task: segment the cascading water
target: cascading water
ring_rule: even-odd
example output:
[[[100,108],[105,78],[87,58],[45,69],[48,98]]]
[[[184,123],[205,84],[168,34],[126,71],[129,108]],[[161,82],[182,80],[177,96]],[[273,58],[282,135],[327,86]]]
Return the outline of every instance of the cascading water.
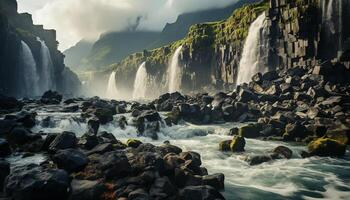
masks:
[[[46,41],[43,41],[39,38],[37,38],[37,41],[41,43],[41,52],[42,66],[40,76],[40,80],[41,92],[44,92],[50,90],[55,90],[56,88],[54,82],[54,72],[53,63],[51,58],[50,51],[45,42]]]
[[[146,98],[147,89],[148,83],[148,76],[146,68],[146,64],[147,63],[143,62],[138,69],[138,70],[136,74],[134,85],[133,95],[133,99],[142,99]]]
[[[244,45],[242,56],[239,67],[237,76],[237,80],[236,82],[238,86],[243,83],[250,82],[252,76],[259,72],[264,73],[270,69],[266,65],[266,60],[267,50],[269,49],[268,45],[268,41],[266,40],[267,28],[265,13],[263,13],[250,25],[249,32]]]
[[[341,54],[342,50],[342,40],[343,18],[342,20],[343,14],[343,4],[342,0],[328,0],[330,1],[323,0],[322,5],[322,13],[323,35],[323,41],[328,44],[323,45],[327,47],[328,48],[324,50],[327,51],[333,51],[325,55],[328,57],[335,57],[332,52],[338,52],[338,56]]]
[[[20,88],[24,90],[23,95],[28,97],[29,96],[35,96],[39,95],[39,89],[38,85],[39,81],[39,77],[37,71],[37,66],[31,50],[29,46],[23,41],[21,41],[21,51],[20,55],[21,61],[21,67],[23,70],[24,88]]]
[[[116,83],[116,73],[117,72],[113,71],[110,76],[109,79],[108,83],[107,88],[106,94],[107,98],[111,99],[115,99],[118,98],[118,94],[119,94]]]
[[[168,82],[169,86],[168,91],[171,93],[178,91],[180,91],[181,87],[182,70],[181,68],[179,59],[182,48],[182,46],[181,46],[177,48],[172,58],[168,71]]]

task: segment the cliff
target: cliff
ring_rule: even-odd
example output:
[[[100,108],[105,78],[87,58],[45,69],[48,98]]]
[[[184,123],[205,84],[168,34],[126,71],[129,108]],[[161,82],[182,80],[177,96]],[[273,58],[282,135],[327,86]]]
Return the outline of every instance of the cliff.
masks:
[[[64,56],[61,52],[57,50],[58,43],[56,40],[56,34],[55,30],[45,30],[42,25],[34,25],[30,14],[26,13],[20,14],[17,11],[17,4],[16,0],[2,0],[0,3],[0,66],[0,93],[18,97],[28,96],[28,91],[23,91],[25,90],[24,86],[26,81],[29,77],[22,72],[27,71],[30,69],[25,69],[22,62],[24,62],[21,56],[23,53],[23,42],[29,47],[36,66],[35,72],[36,70],[38,74],[46,74],[48,69],[52,73],[51,82],[55,86],[51,89],[55,89],[65,94],[71,94],[77,92],[80,86],[80,82],[76,75],[64,66]],[[37,85],[40,86],[43,80],[49,77],[40,76]],[[42,46],[44,44],[48,49],[49,55],[44,54],[45,52]],[[44,55],[51,59],[44,61]],[[49,68],[44,67],[49,66]]]
[[[222,89],[236,83],[237,73],[245,40],[251,23],[264,12],[266,16],[267,32],[266,39],[268,44],[266,65],[272,68],[290,68],[298,66],[309,68],[322,64],[339,61],[348,66],[349,62],[349,23],[346,19],[348,16],[349,2],[343,0],[338,2],[313,0],[308,1],[276,0],[271,0],[244,6],[234,12],[227,20],[216,22],[193,25],[185,38],[160,48],[131,55],[118,64],[114,65],[110,68],[117,71],[117,83],[125,85],[128,89],[132,89],[134,79],[137,68],[142,62],[146,60],[147,71],[151,78],[162,85],[166,85],[166,71],[170,60],[177,47],[183,46],[180,58],[184,71],[182,78],[182,88],[183,92],[199,91],[211,85],[217,89]],[[331,7],[333,11],[327,14],[330,9],[325,10],[325,7]],[[160,91],[165,92],[166,88],[162,87]]]

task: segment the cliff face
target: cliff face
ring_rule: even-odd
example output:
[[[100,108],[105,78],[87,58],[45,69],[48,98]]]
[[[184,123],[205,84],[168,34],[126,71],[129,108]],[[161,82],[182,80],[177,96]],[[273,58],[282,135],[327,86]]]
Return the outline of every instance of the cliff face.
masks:
[[[28,78],[28,77],[20,73],[26,70],[21,63],[21,51],[23,51],[23,45],[22,40],[30,49],[36,65],[36,69],[38,73],[45,74],[46,66],[51,66],[48,70],[52,71],[52,85],[54,85],[56,90],[66,94],[76,93],[80,86],[80,82],[76,75],[64,66],[64,56],[61,52],[57,50],[58,43],[56,40],[56,34],[55,30],[45,30],[42,25],[34,25],[32,19],[31,15],[26,13],[20,15],[17,11],[17,4],[16,0],[2,0],[0,3],[0,69],[1,69],[0,76],[0,93],[13,96],[19,97],[23,96],[24,81],[22,80]],[[46,45],[49,51],[49,55],[46,56],[51,58],[50,65],[43,62],[42,43],[37,39],[39,38]],[[40,77],[40,79],[45,79],[45,77]]]
[[[131,90],[137,68],[145,60],[148,74],[166,86],[166,73],[171,57],[177,47],[183,46],[180,58],[183,67],[182,86],[183,92],[199,91],[211,85],[219,90],[235,84],[241,56],[250,25],[260,14],[265,13],[266,19],[266,40],[268,44],[266,51],[266,64],[271,68],[289,68],[300,66],[307,68],[330,61],[339,61],[348,66],[349,62],[349,24],[348,18],[349,1],[343,0],[339,1],[321,0],[298,1],[290,0],[271,0],[244,6],[236,11],[225,21],[210,23],[198,24],[191,27],[187,36],[183,39],[161,48],[132,55],[112,67],[117,71],[117,83],[126,85]]]

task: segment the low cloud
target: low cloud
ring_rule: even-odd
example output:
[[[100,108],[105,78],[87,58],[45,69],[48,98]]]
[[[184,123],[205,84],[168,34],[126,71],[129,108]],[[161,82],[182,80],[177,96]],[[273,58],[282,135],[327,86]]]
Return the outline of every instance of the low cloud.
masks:
[[[73,45],[78,41],[83,38],[94,40],[102,33],[110,31],[133,30],[137,29],[144,30],[161,30],[167,22],[174,22],[179,14],[211,8],[224,7],[238,0],[49,0],[18,0],[20,11],[32,12],[35,23],[42,24],[47,28],[57,29],[58,40],[60,43],[60,49],[65,49]]]

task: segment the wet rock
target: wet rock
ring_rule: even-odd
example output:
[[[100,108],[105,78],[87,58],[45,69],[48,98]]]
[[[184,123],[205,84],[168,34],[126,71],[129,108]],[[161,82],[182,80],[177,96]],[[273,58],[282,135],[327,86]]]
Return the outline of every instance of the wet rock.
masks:
[[[58,168],[66,170],[68,172],[77,172],[81,170],[87,165],[89,161],[88,159],[83,152],[80,151],[75,149],[63,149],[65,150],[60,150],[56,152],[57,153],[52,156],[52,160],[53,160],[56,165],[57,163]]]
[[[261,164],[265,162],[268,162],[274,159],[272,157],[271,155],[251,155],[253,156],[249,156],[244,160],[250,164],[248,165],[257,165]]]
[[[241,88],[238,94],[238,101],[245,103],[252,100],[256,100],[257,98],[257,96],[252,92],[250,90]]]
[[[227,141],[223,141],[219,143],[219,150],[224,151],[230,151],[230,148],[231,140],[225,140]]]
[[[128,200],[146,200],[150,199],[149,195],[145,190],[140,188],[140,189],[133,190],[133,191],[129,193],[128,198]]]
[[[231,136],[238,135],[239,131],[239,128],[235,127],[231,129],[230,130],[229,135]]]
[[[107,124],[109,122],[113,121],[113,111],[112,113],[111,109],[105,108],[98,108],[93,111],[94,116],[96,116],[99,120],[101,124]]]
[[[164,144],[162,145],[158,147],[157,146],[157,151],[161,153],[164,156],[169,153],[171,153],[180,154],[182,151],[182,149],[176,146],[169,144]]]
[[[250,124],[239,128],[239,135],[245,138],[256,138],[261,136],[260,132],[261,130],[261,126],[258,124]]]
[[[102,194],[105,190],[105,186],[97,181],[81,180],[73,180],[71,184],[72,188],[72,193],[69,199],[70,200],[92,200],[101,199],[101,196]]]
[[[49,149],[50,144],[54,141],[58,134],[52,133],[50,134],[48,134],[44,140],[44,142],[42,146],[42,150],[44,151],[48,151]]]
[[[336,140],[328,138],[322,137],[324,138],[319,138],[309,143],[308,147],[309,153],[310,155],[317,156],[344,156],[345,154],[346,149],[346,145],[341,143]]]
[[[3,139],[0,138],[0,158],[3,157],[5,157],[11,154],[12,151],[11,150],[9,143],[8,144],[7,140]]]
[[[224,190],[224,181],[225,177],[224,174],[220,173],[216,174],[208,175],[202,177],[203,185],[208,185],[218,190]]]
[[[50,169],[45,169],[39,166],[35,165],[27,165],[22,167],[15,167],[10,174],[7,179],[5,183],[5,192],[6,196],[18,200],[58,200],[67,199],[69,195],[70,187],[70,179],[68,174],[64,170]]]
[[[136,148],[140,146],[142,143],[141,141],[134,139],[128,139],[127,144],[128,147]]]
[[[230,145],[230,150],[233,152],[240,152],[244,151],[244,148],[246,143],[244,137],[240,136],[234,136],[234,137],[231,142]]]
[[[4,182],[6,178],[10,173],[10,165],[7,161],[1,160],[0,161],[0,191],[3,191],[4,183]]]
[[[126,177],[132,170],[131,166],[127,157],[123,151],[115,151],[111,152],[104,153],[100,160],[101,165],[100,168],[103,172],[103,174],[105,178],[110,180],[117,179],[122,177]]]
[[[16,121],[12,120],[4,120],[0,119],[0,137],[4,137],[4,135],[9,133],[14,126],[16,125]]]
[[[263,74],[262,79],[264,81],[271,81],[278,78],[279,77],[277,71],[269,71],[271,72],[267,72]]]
[[[98,118],[90,118],[87,123],[88,127],[88,133],[90,133],[94,135],[96,135],[98,132],[98,130],[100,126],[100,122]]]
[[[104,131],[97,134],[99,143],[110,143],[115,144],[119,143],[119,142],[112,133],[109,133]]]
[[[125,116],[121,116],[118,120],[118,124],[121,129],[124,130],[128,124],[127,120]]]
[[[107,152],[113,151],[114,149],[113,144],[109,143],[102,143],[104,144],[100,144],[95,147],[89,151],[88,150],[87,155],[98,154],[103,154]]]
[[[45,92],[41,98],[40,102],[41,101],[44,104],[60,104],[60,103],[62,100],[62,94],[61,96],[58,92],[49,90],[50,91]]]
[[[7,120],[14,120],[19,123],[23,126],[27,128],[31,128],[35,126],[36,122],[35,118],[37,114],[34,112],[20,111],[22,112],[19,112],[14,115],[6,115],[4,119]]]
[[[165,199],[170,197],[176,195],[176,189],[174,185],[171,182],[168,177],[162,177],[156,179],[151,187],[149,192],[151,197],[155,199]]]
[[[344,124],[340,123],[333,126],[328,129],[327,130],[325,135],[329,138],[336,140],[341,143],[344,144],[350,144],[350,125],[348,124]]]
[[[34,141],[38,139],[41,139],[41,136],[37,134],[33,134],[27,129],[23,127],[15,127],[14,130],[13,128],[7,138],[10,144],[16,146],[21,146],[27,143]]]
[[[0,114],[5,113],[10,113],[12,112],[21,110],[23,106],[21,102],[14,98],[5,96],[0,94]]]
[[[186,161],[190,160],[192,161],[192,165],[194,165],[196,167],[200,167],[202,165],[201,158],[200,154],[196,152],[190,151],[188,152],[182,152],[179,154],[180,158],[181,158]]]
[[[201,199],[202,200],[224,200],[225,198],[214,188],[210,186],[204,185],[206,186],[188,186],[182,189],[179,194],[180,199],[185,200]]]
[[[85,149],[90,150],[99,144],[99,141],[97,136],[93,134],[87,133],[85,134],[79,138],[78,144],[81,148]]]
[[[62,150],[64,149],[75,148],[77,144],[77,140],[78,141],[74,133],[70,132],[63,132],[55,137],[55,138],[49,146],[49,150],[52,151]]]
[[[283,135],[283,139],[286,141],[295,141],[295,139],[300,138],[305,138],[307,135],[307,131],[306,127],[302,125],[299,123],[296,123],[292,124],[287,124],[285,128],[285,131]]]
[[[287,147],[283,146],[280,146],[276,147],[273,151],[273,153],[277,155],[278,156],[280,156],[287,159],[291,159],[293,154],[292,150],[291,150]]]
[[[136,172],[142,172],[146,170],[153,169],[161,173],[164,171],[164,162],[162,156],[158,153],[151,152],[147,152],[143,151],[145,152],[138,152],[132,155],[128,155],[129,157],[129,161],[133,171]],[[141,144],[139,148],[142,146]]]

